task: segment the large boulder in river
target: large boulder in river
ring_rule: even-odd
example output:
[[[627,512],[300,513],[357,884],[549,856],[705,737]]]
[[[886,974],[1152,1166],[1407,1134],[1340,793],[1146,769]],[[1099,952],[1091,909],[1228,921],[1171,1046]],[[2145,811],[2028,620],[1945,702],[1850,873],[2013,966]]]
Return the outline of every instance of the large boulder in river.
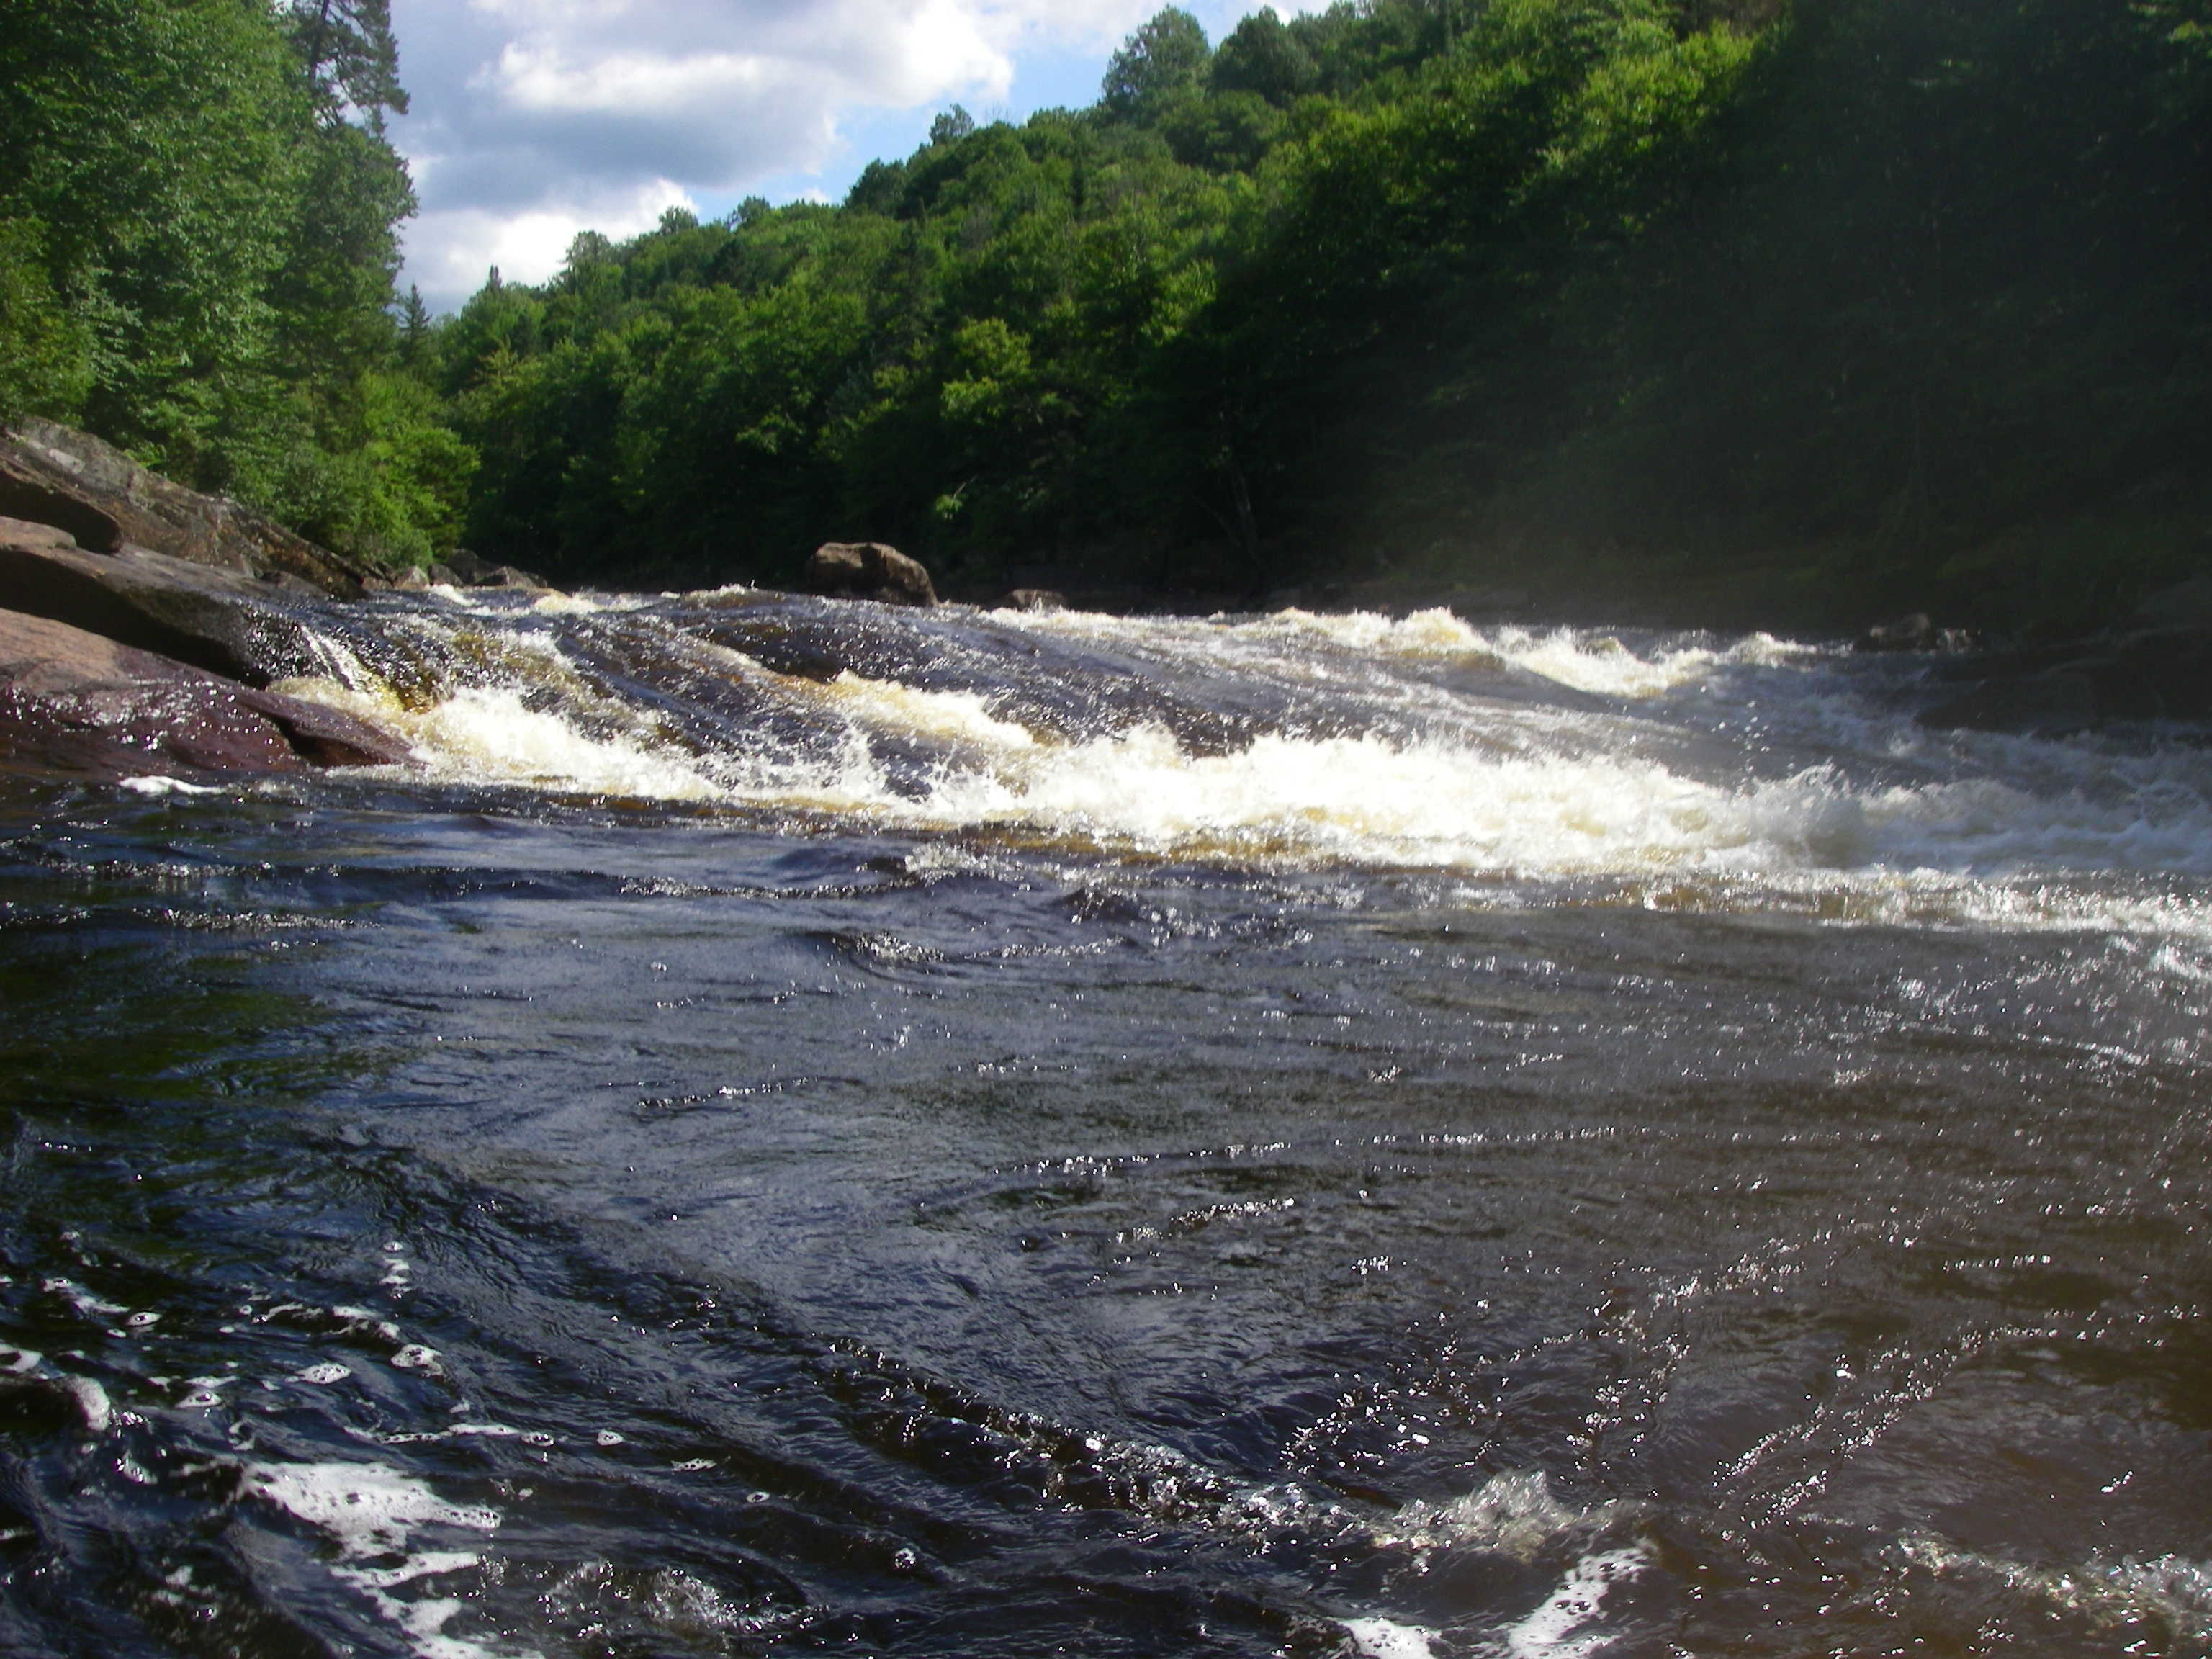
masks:
[[[0,597],[9,608],[64,623],[252,685],[318,670],[322,661],[309,629],[283,608],[282,600],[295,589],[289,580],[272,581],[127,545],[114,552],[91,552],[75,545],[70,534],[54,526],[0,518]]]
[[[402,763],[410,757],[399,740],[350,714],[299,699],[240,685],[181,663],[49,619],[0,609],[0,768],[117,778],[173,772],[280,774],[322,766]]]
[[[550,591],[550,585],[538,574],[508,564],[493,564],[465,548],[454,548],[430,567],[429,576],[431,582],[459,586],[502,587],[533,591]]]
[[[808,560],[803,579],[805,591],[822,596],[871,599],[889,603],[927,608],[939,603],[928,572],[919,562],[884,544],[830,544],[821,545]]]
[[[0,514],[58,526],[88,551],[115,552],[130,544],[188,562],[273,581],[293,580],[336,597],[355,597],[368,588],[388,586],[384,574],[362,561],[317,545],[234,501],[189,489],[140,465],[126,454],[98,439],[43,420],[27,419],[0,434]]]

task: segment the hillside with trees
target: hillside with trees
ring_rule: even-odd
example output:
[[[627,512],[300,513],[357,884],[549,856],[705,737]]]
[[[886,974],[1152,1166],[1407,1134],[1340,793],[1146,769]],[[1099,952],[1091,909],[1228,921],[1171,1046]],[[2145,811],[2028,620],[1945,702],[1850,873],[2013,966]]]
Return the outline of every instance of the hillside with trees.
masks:
[[[823,539],[889,539],[922,556],[953,591],[988,595],[1042,566],[1083,585],[1172,599],[1367,582],[1530,588],[1543,604],[1726,622],[1843,624],[1905,603],[2000,625],[2104,615],[2206,563],[2212,514],[2212,5],[2197,0],[1345,0],[1314,15],[1253,15],[1216,45],[1186,12],[1164,9],[1115,54],[1094,106],[980,125],[955,106],[911,156],[872,163],[839,206],[752,203],[713,223],[678,210],[627,243],[586,233],[546,283],[489,283],[450,319],[393,302],[392,233],[410,204],[380,121],[402,98],[382,0],[264,10],[224,0],[45,10],[12,0],[6,73],[34,94],[10,108],[0,167],[5,396],[70,419],[348,547],[417,561],[459,538],[483,556],[598,584],[786,580]],[[120,77],[147,143],[87,133],[86,88]]]
[[[456,538],[471,458],[440,410],[429,382],[405,372],[393,303],[398,228],[415,204],[404,165],[383,135],[387,112],[405,111],[386,0],[0,0],[0,415],[40,414],[85,428],[185,482],[248,500],[317,538],[391,562],[422,560]]]

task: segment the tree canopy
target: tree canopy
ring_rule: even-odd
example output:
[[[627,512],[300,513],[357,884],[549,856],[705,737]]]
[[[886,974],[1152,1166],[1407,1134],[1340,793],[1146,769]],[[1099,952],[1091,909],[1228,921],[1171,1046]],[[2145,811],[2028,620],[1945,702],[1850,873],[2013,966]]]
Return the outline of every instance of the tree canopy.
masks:
[[[458,519],[468,461],[429,398],[399,387],[392,304],[398,228],[415,206],[404,165],[380,135],[384,113],[406,108],[386,0],[293,0],[281,8],[223,0],[0,0],[0,414],[29,410],[81,422],[190,483],[246,497],[320,537],[372,555],[422,557]],[[445,494],[431,505],[418,462],[433,450]]]
[[[1095,106],[981,124],[954,106],[912,155],[871,163],[839,207],[753,201],[710,223],[678,210],[625,242],[586,233],[545,283],[489,283],[449,319],[393,293],[393,233],[412,199],[380,123],[404,103],[385,0],[0,3],[0,69],[21,92],[0,115],[0,399],[83,419],[151,459],[252,497],[345,545],[420,559],[453,542],[577,580],[781,579],[822,539],[890,538],[924,556],[957,592],[1047,564],[1102,584],[1226,593],[1370,576],[1767,598],[1805,613],[1945,597],[1986,614],[2087,614],[2204,563],[2212,506],[2199,455],[2212,398],[2212,18],[2203,0],[1342,0],[1316,14],[1249,15],[1214,50],[1188,12],[1163,9],[1114,54]],[[101,121],[108,85],[131,87],[130,130]]]

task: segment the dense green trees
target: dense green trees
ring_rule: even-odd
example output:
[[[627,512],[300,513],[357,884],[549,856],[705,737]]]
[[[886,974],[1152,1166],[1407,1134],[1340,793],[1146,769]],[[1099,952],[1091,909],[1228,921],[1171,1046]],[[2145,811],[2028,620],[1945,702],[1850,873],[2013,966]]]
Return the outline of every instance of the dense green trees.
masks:
[[[1505,0],[1452,10],[1428,0],[1374,0],[1285,22],[1267,13],[1243,22],[1217,56],[1187,12],[1164,9],[1113,58],[1094,109],[1042,113],[1018,128],[941,118],[921,151],[867,170],[840,211],[799,206],[710,226],[671,225],[623,247],[580,249],[543,290],[489,287],[443,331],[442,353],[463,429],[485,458],[470,527],[483,552],[584,575],[633,570],[642,562],[776,575],[829,534],[901,539],[959,582],[1037,562],[1088,564],[1100,579],[1242,588],[1267,579],[1284,558],[1340,562],[1345,550],[1288,544],[1361,459],[1342,441],[1381,404],[1420,404],[1424,374],[1525,335],[1586,237],[1620,237],[1633,210],[1655,212],[1754,52],[1748,36],[1691,27],[1665,0]]]
[[[576,580],[779,579],[823,538],[893,538],[979,591],[1030,565],[1073,566],[1096,582],[1224,591],[1376,574],[1646,595],[1827,622],[1907,599],[2010,618],[2091,611],[2203,563],[2212,501],[2201,447],[2212,419],[2212,17],[2201,0],[1343,0],[1315,15],[1249,16],[1214,50],[1188,12],[1163,9],[1114,56],[1095,106],[980,125],[956,106],[913,155],[867,167],[841,207],[748,204],[712,224],[678,210],[628,243],[586,234],[546,284],[489,283],[452,318],[392,295],[392,229],[411,204],[380,123],[401,101],[386,0],[89,0],[67,9],[0,0],[0,72],[23,92],[0,110],[0,402],[76,415],[188,477],[239,489],[342,544],[420,558],[452,542]],[[101,118],[113,85],[133,87],[129,128]]]
[[[282,8],[224,0],[0,0],[0,412],[36,411],[80,422],[189,482],[241,495],[331,541],[371,554],[422,556],[457,517],[467,462],[424,390],[404,386],[390,307],[398,227],[414,204],[404,164],[380,136],[385,111],[405,107],[385,0],[295,0]]]
[[[1098,580],[1237,591],[1284,580],[1398,573],[1446,580],[1673,592],[1825,620],[1907,599],[2013,615],[2111,605],[2202,558],[2208,394],[2207,33],[2200,0],[1839,1],[1792,15],[1774,0],[1364,0],[1290,19],[1257,13],[1212,52],[1188,14],[1164,9],[1114,58],[1096,107],[981,128],[950,115],[914,156],[871,166],[842,208],[763,210],[593,249],[544,290],[489,288],[441,335],[447,386],[485,465],[469,529],[485,550],[585,575],[667,566],[718,574],[784,575],[823,536],[889,536],[977,586],[1024,564],[1077,565]]]

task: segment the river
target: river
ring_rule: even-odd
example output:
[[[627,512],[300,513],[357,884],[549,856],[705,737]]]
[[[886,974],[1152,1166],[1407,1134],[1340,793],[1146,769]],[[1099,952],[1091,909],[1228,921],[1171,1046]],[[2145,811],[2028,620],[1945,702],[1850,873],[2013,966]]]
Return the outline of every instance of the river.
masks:
[[[12,1656],[1365,1655],[1366,1659],[2203,1653],[2212,1650],[2212,757],[2202,733],[2143,727],[2059,741],[1919,729],[1929,664],[1788,641],[1469,625],[1445,614],[1163,619],[847,605],[738,589],[656,599],[440,592],[314,612],[313,653],[283,685],[403,731],[422,763],[262,783],[0,784],[0,1650]]]

